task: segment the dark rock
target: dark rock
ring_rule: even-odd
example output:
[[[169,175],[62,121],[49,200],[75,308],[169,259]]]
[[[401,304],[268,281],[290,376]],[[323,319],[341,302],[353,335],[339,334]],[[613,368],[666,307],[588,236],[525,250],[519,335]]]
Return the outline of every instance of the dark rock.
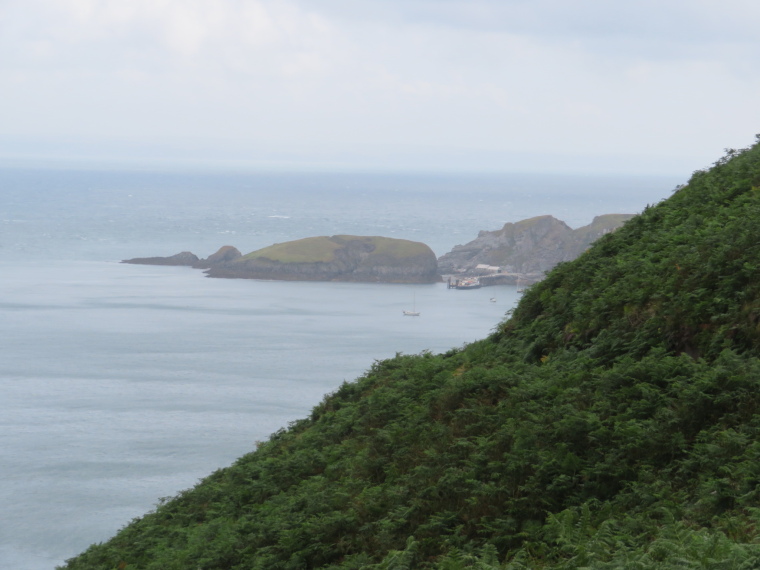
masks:
[[[215,265],[231,262],[243,256],[237,248],[227,245],[221,247],[218,251],[208,257],[197,262],[194,267],[203,269],[207,269]]]
[[[121,261],[121,263],[152,265],[177,266],[194,266],[199,262],[199,258],[193,253],[185,251],[168,257],[159,257],[135,258]]]

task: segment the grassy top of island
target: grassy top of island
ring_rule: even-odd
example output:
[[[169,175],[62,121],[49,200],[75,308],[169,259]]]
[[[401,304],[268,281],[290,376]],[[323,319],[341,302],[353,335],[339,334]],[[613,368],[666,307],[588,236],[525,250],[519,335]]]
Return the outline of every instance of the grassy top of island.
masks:
[[[407,258],[419,255],[424,255],[429,251],[429,247],[420,242],[376,236],[366,236],[336,235],[311,237],[272,245],[252,252],[237,260],[243,262],[256,259],[266,259],[283,263],[302,263],[331,262],[335,260],[335,253],[353,242],[357,242],[367,246],[367,250],[373,255],[380,255],[398,258]]]
[[[697,172],[667,200],[653,206],[600,239],[576,260],[558,265],[545,280],[529,288],[518,307],[486,339],[440,354],[401,355],[374,363],[364,375],[326,396],[310,415],[277,432],[255,450],[129,524],[108,542],[94,546],[64,566],[70,570],[113,568],[293,569],[426,568],[465,569],[760,568],[760,163],[760,145],[727,154],[707,170]]]
[[[307,238],[281,243],[277,243],[255,251],[243,256],[239,260],[250,260],[264,258],[285,263],[329,262],[334,260],[335,250],[343,246],[325,236]]]

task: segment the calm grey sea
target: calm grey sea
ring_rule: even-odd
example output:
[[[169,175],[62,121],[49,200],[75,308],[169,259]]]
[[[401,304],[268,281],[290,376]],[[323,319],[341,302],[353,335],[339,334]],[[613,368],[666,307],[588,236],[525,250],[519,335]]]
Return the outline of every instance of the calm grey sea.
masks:
[[[118,264],[122,258],[172,254],[189,249],[203,258],[227,243],[247,252],[273,243],[315,235],[352,234],[400,237],[426,242],[439,255],[478,236],[477,232],[536,215],[552,214],[578,228],[600,213],[635,212],[670,195],[678,178],[514,175],[310,174],[230,174],[0,169],[0,505],[0,568],[50,569],[95,542],[104,541],[127,522],[151,509],[160,497],[173,495],[255,447],[255,442],[304,415],[328,393],[363,373],[375,361],[401,352],[442,351],[486,336],[518,299],[513,287],[486,288],[475,291],[448,291],[445,286],[314,283],[208,279],[193,269]],[[414,300],[420,319],[401,316]]]

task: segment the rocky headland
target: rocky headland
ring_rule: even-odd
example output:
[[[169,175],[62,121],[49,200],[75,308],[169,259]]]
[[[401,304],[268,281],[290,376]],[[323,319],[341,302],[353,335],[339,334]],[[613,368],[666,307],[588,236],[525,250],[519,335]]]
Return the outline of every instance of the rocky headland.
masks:
[[[445,275],[481,275],[482,284],[515,283],[520,275],[526,283],[540,280],[545,273],[561,262],[574,260],[599,237],[616,229],[633,216],[629,214],[608,214],[595,217],[591,224],[575,229],[570,228],[566,223],[549,215],[535,217],[514,223],[507,223],[500,230],[479,232],[478,237],[467,244],[455,246],[452,250],[438,259],[439,271]]]
[[[440,280],[436,257],[432,250],[424,243],[386,237],[338,235],[313,237],[277,244],[243,255],[233,246],[225,246],[207,258],[201,259],[188,251],[168,257],[133,258],[122,262],[155,265],[183,265],[203,269],[209,277],[315,281],[377,282],[390,283],[432,283]]]

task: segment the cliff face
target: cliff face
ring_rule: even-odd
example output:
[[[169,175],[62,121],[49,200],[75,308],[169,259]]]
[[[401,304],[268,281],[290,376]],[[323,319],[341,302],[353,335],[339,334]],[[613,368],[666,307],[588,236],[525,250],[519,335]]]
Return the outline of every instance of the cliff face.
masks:
[[[473,273],[479,264],[501,267],[505,272],[528,274],[543,274],[560,262],[573,260],[589,247],[591,243],[603,235],[616,229],[633,216],[626,214],[611,214],[595,217],[591,224],[574,230],[563,222],[551,216],[540,216],[514,223],[507,223],[498,231],[481,231],[476,239],[464,245],[455,246],[452,251],[439,258],[439,270],[444,274]]]
[[[293,280],[419,283],[431,283],[439,280],[435,255],[429,247],[423,243],[382,237],[350,236],[321,236],[277,244],[228,262],[215,264],[206,273],[212,277]]]

